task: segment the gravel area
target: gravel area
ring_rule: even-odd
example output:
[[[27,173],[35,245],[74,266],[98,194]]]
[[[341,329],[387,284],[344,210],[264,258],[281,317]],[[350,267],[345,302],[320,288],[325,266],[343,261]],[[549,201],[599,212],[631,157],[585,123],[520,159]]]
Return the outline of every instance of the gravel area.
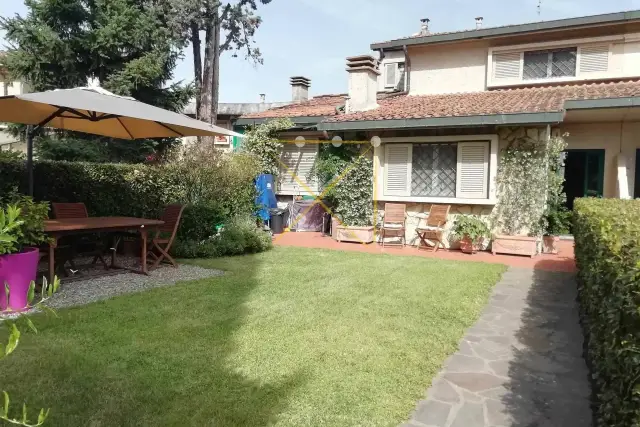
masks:
[[[127,272],[118,271],[114,274],[104,276],[91,276],[99,272],[105,273],[102,267],[87,269],[88,260],[79,259],[78,265],[83,267],[80,274],[86,275],[86,278],[74,277],[72,281],[67,281],[62,277],[60,289],[46,304],[52,308],[58,308],[78,306],[124,294],[139,292],[151,289],[173,285],[181,281],[188,281],[219,276],[223,274],[222,270],[208,269],[192,265],[182,264],[177,269],[170,266],[163,266],[150,272],[149,276]],[[138,262],[134,259],[128,259],[121,257],[117,260],[119,265],[134,266]]]

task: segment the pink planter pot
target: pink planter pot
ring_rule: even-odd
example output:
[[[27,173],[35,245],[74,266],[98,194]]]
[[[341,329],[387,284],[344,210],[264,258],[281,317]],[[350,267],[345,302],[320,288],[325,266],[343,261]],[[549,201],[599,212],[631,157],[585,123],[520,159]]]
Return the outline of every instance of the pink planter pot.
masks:
[[[4,282],[8,283],[10,292],[9,299],[9,308],[14,311],[25,311],[28,307],[28,303],[27,296],[30,283],[36,279],[38,260],[39,262],[39,252],[38,248],[26,248],[23,252],[14,254],[0,255],[0,308],[3,312],[7,307]]]

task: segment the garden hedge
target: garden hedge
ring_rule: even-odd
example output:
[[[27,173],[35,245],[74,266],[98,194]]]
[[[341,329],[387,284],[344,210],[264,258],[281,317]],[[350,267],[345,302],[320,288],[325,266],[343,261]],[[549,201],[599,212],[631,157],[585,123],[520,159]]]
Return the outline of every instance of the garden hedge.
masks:
[[[640,426],[640,200],[596,199],[578,199],[574,206],[574,230],[576,259],[579,270],[578,274],[579,298],[582,322],[585,331],[587,359],[592,372],[595,418],[598,426]]]
[[[235,179],[228,174],[218,182],[224,183],[215,199],[191,201],[184,183],[183,172],[179,167],[155,166],[140,164],[107,164],[57,161],[35,162],[34,171],[34,199],[61,202],[85,202],[90,216],[130,216],[155,218],[159,216],[165,205],[178,202],[187,204],[177,238],[186,241],[202,241],[215,233],[215,226],[228,221],[238,215],[248,215],[254,211],[255,201],[255,191],[253,181],[244,175],[238,174],[241,178]],[[0,161],[0,194],[5,194],[16,187],[24,193],[26,189],[26,173],[23,161]]]

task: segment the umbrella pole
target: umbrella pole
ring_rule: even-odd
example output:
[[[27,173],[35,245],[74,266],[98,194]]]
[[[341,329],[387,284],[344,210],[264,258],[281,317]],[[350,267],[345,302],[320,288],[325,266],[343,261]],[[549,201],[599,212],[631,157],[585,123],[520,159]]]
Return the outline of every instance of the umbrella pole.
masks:
[[[34,193],[34,186],[33,163],[33,138],[34,130],[32,125],[28,125],[26,133],[27,141],[27,165],[28,187],[28,195],[33,197]]]

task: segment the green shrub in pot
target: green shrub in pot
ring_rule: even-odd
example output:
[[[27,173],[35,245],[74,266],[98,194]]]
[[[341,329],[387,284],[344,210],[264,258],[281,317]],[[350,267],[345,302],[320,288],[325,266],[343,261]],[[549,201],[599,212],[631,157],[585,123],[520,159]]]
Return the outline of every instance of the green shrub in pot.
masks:
[[[462,251],[468,253],[476,252],[479,246],[483,243],[484,239],[489,237],[490,231],[487,225],[479,216],[473,215],[458,215],[452,228],[452,234],[453,238],[460,241]]]

